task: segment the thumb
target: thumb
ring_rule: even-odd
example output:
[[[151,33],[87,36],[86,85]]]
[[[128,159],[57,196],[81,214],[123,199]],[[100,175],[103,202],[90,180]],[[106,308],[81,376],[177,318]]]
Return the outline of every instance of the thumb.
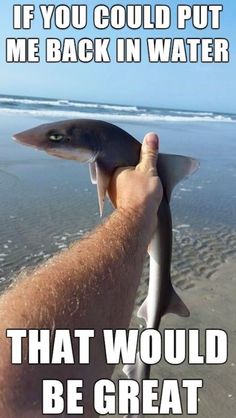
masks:
[[[136,168],[136,170],[146,173],[148,175],[152,176],[156,176],[157,174],[157,167],[156,169],[159,147],[159,140],[158,136],[154,133],[149,133],[145,135],[141,150],[140,157],[140,161]]]

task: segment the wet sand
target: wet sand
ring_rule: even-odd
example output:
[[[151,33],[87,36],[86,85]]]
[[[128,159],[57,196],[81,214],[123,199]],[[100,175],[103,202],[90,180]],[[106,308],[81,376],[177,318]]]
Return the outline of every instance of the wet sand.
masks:
[[[178,273],[173,266],[175,278],[174,282],[178,293],[191,311],[190,318],[181,318],[174,315],[167,315],[163,317],[160,330],[161,332],[166,328],[200,329],[201,354],[204,354],[205,330],[214,328],[226,330],[228,337],[228,361],[221,365],[189,365],[186,361],[180,365],[169,365],[163,360],[157,365],[151,367],[151,378],[157,379],[161,382],[165,379],[178,379],[179,383],[183,379],[203,379],[204,386],[198,391],[198,418],[235,418],[236,380],[236,329],[235,325],[236,311],[235,297],[236,293],[236,257],[224,255],[224,259],[218,266],[216,261],[208,263],[209,259],[215,258],[203,252],[200,245],[199,253],[202,257],[201,268],[196,262],[192,263],[188,258],[189,271],[193,265],[192,271],[185,274],[185,268],[179,268]],[[136,317],[137,310],[145,296],[147,281],[147,266],[138,292],[135,308],[130,327],[143,329],[142,321]],[[186,413],[186,390],[180,390],[184,417],[190,416]],[[116,369],[113,377],[115,381],[124,377],[121,365]],[[197,266],[201,271],[197,276],[196,272]]]
[[[171,206],[173,217],[173,232],[174,236],[173,251],[172,278],[177,290],[191,311],[190,319],[183,319],[169,314],[163,318],[162,327],[177,328],[200,328],[202,336],[206,328],[222,328],[228,332],[229,340],[229,359],[226,364],[219,366],[189,366],[186,362],[179,366],[169,366],[163,362],[152,368],[152,377],[160,379],[169,378],[204,378],[204,388],[199,391],[199,418],[235,418],[235,397],[236,383],[235,378],[236,348],[235,322],[236,314],[235,304],[236,264],[236,192],[235,188],[236,168],[235,158],[236,152],[236,128],[234,124],[214,123],[160,123],[159,126],[131,125],[121,126],[140,139],[149,130],[154,130],[160,133],[161,141],[161,151],[190,155],[200,159],[201,167],[198,173],[178,186],[173,194]],[[1,195],[0,214],[0,291],[4,290],[21,268],[36,265],[81,237],[99,222],[98,210],[95,189],[90,183],[87,167],[73,162],[56,159],[14,143],[9,139],[12,133],[43,123],[44,119],[22,116],[21,118],[5,116],[1,118],[0,149],[0,191]],[[141,327],[135,315],[138,307],[146,296],[148,281],[148,266],[146,262],[137,297],[131,327]],[[121,376],[121,368],[117,368],[115,377]],[[106,214],[111,211],[108,204]]]

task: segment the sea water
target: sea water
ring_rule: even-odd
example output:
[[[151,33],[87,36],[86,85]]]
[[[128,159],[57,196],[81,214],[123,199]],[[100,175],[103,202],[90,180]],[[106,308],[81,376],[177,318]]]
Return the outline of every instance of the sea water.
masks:
[[[171,203],[173,219],[174,244],[173,261],[173,276],[181,288],[181,276],[189,277],[188,284],[194,285],[194,280],[211,275],[215,268],[236,252],[235,224],[236,214],[236,115],[227,113],[165,109],[123,105],[25,97],[0,96],[0,267],[0,289],[4,289],[21,268],[35,265],[45,260],[56,252],[65,248],[72,242],[82,237],[100,221],[95,186],[91,185],[87,165],[55,158],[12,141],[11,137],[15,133],[43,123],[70,118],[89,118],[105,120],[116,124],[126,130],[141,142],[147,131],[156,131],[159,135],[161,152],[186,155],[199,159],[200,163],[200,170],[190,178],[180,183],[174,191]],[[111,206],[107,202],[105,216],[111,212]]]

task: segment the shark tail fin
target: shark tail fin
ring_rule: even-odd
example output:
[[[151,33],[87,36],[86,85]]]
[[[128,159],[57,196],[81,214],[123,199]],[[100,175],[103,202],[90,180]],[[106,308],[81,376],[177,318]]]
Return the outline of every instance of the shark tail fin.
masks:
[[[150,365],[147,365],[142,362],[140,358],[139,353],[137,353],[136,356],[136,361],[134,365],[126,365],[123,367],[123,371],[126,375],[128,379],[133,379],[137,381],[141,386],[142,379],[149,379],[150,375]],[[138,415],[129,413],[122,418],[143,418],[144,416],[141,411]],[[142,401],[142,394],[141,393],[139,394],[140,404]]]
[[[182,180],[195,172],[199,167],[199,162],[195,159],[188,157],[176,155],[163,154],[159,154],[158,161],[158,173],[160,173],[161,180],[167,197],[168,201],[170,201],[172,191],[177,184]]]
[[[141,361],[139,352],[137,352],[136,355],[136,359],[135,364],[130,365],[126,365],[123,367],[123,371],[129,379],[134,379],[139,382],[140,382],[144,379],[148,379],[150,374],[150,365],[148,365],[144,363]]]
[[[126,365],[123,367],[123,371],[128,378],[131,379],[135,379],[136,375],[136,369],[137,365],[135,364],[133,365]]]

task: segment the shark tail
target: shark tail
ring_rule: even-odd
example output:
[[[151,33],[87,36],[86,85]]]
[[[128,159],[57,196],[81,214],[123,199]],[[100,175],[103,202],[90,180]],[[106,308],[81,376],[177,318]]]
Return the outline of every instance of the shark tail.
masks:
[[[136,356],[136,360],[135,364],[130,365],[126,365],[123,367],[123,371],[129,379],[133,379],[139,382],[140,382],[148,377],[149,377],[150,369],[150,365],[148,365],[142,362],[140,358],[139,352],[137,352]]]
[[[147,379],[149,378],[150,372],[150,365],[145,364],[141,361],[139,353],[137,353],[136,356],[136,361],[134,365],[128,365],[124,366],[123,371],[126,375],[128,379],[133,379],[137,381],[138,382],[142,382],[142,380]],[[140,417],[138,418],[143,418],[143,414],[142,413],[138,415],[130,414],[129,414],[123,417],[125,418],[135,418]],[[139,398],[140,400],[140,395]]]
[[[161,179],[168,203],[170,201],[172,192],[176,185],[187,177],[191,175],[198,170],[199,166],[199,161],[190,157],[176,155],[160,154],[158,161],[158,170],[161,174]],[[172,313],[178,315],[182,317],[188,317],[190,313],[187,307],[175,291],[169,279],[170,285],[168,303],[164,309],[161,316],[165,315],[167,313]],[[150,263],[156,264],[155,255],[150,253]],[[144,313],[146,308],[145,306],[142,306],[137,314],[143,317],[142,313]]]
[[[158,158],[158,172],[161,178],[166,198],[170,201],[172,191],[177,184],[185,178],[195,172],[199,166],[199,162],[193,158],[176,155],[160,154]],[[170,286],[168,290],[168,297],[166,294],[167,303],[159,313],[159,318],[156,318],[155,324],[155,328],[158,327],[162,316],[168,313],[172,313],[184,317],[188,317],[190,314],[187,307],[178,295],[174,289],[169,278]],[[158,252],[157,241],[154,236],[149,248],[150,262],[150,279],[151,275],[158,276],[159,270],[158,261],[156,257]],[[147,327],[153,328],[153,324],[149,317],[148,312],[148,307],[149,300],[148,295],[138,311],[137,316],[145,320]],[[152,289],[152,294],[156,290]]]

